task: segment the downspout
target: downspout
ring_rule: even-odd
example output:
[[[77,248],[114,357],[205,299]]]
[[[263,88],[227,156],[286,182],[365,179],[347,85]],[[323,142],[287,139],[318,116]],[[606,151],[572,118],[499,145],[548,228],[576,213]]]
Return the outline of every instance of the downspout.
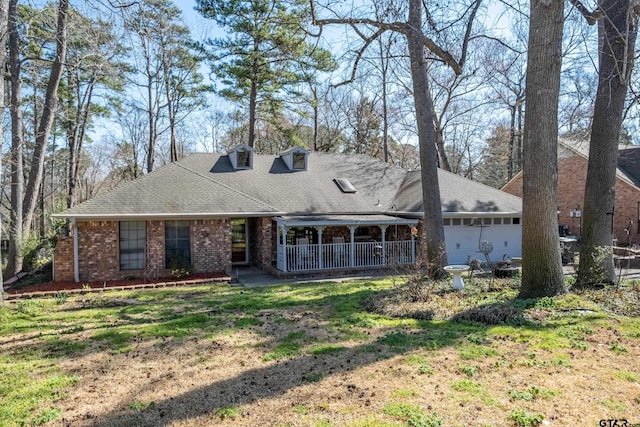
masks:
[[[74,278],[75,282],[80,282],[79,275],[79,265],[78,234],[78,230],[76,218],[72,218],[71,221],[73,236],[73,256],[74,274]]]

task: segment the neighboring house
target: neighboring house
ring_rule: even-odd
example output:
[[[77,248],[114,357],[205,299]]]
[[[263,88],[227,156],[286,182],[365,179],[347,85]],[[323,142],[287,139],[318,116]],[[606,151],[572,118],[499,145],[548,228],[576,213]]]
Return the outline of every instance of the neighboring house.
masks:
[[[582,213],[584,206],[584,193],[587,173],[589,141],[568,141],[558,141],[558,215],[561,231],[565,230],[571,235],[581,236],[582,226]],[[612,213],[614,236],[618,244],[628,244],[632,245],[640,243],[640,230],[639,226],[640,212],[640,146],[621,146],[619,153],[616,184],[615,208]],[[501,189],[506,192],[522,198],[522,171]]]
[[[252,264],[280,274],[297,274],[301,272],[376,268],[415,263],[418,229],[423,214],[420,171],[410,172],[364,155],[329,154],[292,148],[276,156],[256,155],[249,146],[242,144],[225,154],[194,154],[158,169],[113,191],[98,196],[56,216],[70,220],[71,236],[60,236],[55,253],[54,280],[92,281],[121,279],[127,276],[146,277],[168,276],[173,268],[189,267],[198,273],[231,272],[234,265]],[[470,257],[478,258],[479,239],[492,241],[498,255],[521,256],[521,202],[519,198],[441,170],[439,176],[449,263],[466,263]]]

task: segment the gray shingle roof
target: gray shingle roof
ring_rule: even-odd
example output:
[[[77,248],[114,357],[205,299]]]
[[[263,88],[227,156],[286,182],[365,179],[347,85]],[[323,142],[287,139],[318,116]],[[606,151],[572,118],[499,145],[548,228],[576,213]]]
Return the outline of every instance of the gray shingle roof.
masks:
[[[440,189],[442,209],[443,213],[460,213],[465,212],[482,213],[497,212],[520,213],[522,209],[522,202],[520,198],[474,181],[469,180],[461,176],[439,169],[438,178]],[[396,198],[398,210],[402,212],[409,212],[418,213],[423,212],[421,178],[420,171],[407,172],[407,177],[401,187]]]
[[[392,206],[396,205],[398,212],[422,212],[419,172],[408,172],[367,156],[311,152],[307,171],[290,171],[280,157],[254,155],[253,170],[234,170],[227,156],[218,154],[193,154],[175,163],[166,165],[143,177],[74,207],[58,216],[67,217],[106,219],[117,218],[186,217],[283,215],[350,214],[367,215],[393,211]],[[521,212],[521,199],[441,170],[439,177],[444,211],[458,212],[462,210],[512,212]],[[344,194],[332,180],[339,177],[347,178],[357,189],[356,193]]]

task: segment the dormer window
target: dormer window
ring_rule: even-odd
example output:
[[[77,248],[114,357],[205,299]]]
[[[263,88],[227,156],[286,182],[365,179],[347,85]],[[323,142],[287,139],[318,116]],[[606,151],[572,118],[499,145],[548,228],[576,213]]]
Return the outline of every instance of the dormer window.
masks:
[[[237,168],[242,168],[246,169],[251,167],[250,160],[250,151],[246,150],[242,150],[244,151],[238,151],[237,154]]]
[[[237,170],[248,169],[253,169],[253,148],[245,144],[241,144],[228,151],[228,156],[233,168]]]
[[[290,170],[295,171],[303,171],[307,170],[308,162],[307,164],[309,152],[301,147],[294,147],[289,149],[282,152],[280,156]]]
[[[306,154],[302,153],[294,153],[292,156],[293,159],[292,164],[294,170],[305,170],[306,168]]]

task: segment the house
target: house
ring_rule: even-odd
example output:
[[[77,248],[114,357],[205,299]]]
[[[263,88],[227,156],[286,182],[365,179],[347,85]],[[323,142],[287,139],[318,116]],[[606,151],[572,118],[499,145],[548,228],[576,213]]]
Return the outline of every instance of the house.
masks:
[[[561,234],[567,233],[571,235],[580,236],[582,228],[582,210],[584,206],[584,194],[588,162],[589,142],[561,140],[558,144],[558,215]],[[621,146],[619,150],[618,166],[616,171],[615,206],[613,220],[614,239],[620,244],[626,245],[640,244],[640,146]],[[520,172],[501,189],[522,198],[522,172]]]
[[[129,276],[142,277],[168,276],[173,268],[188,267],[199,273],[231,272],[234,265],[250,264],[285,275],[314,271],[344,271],[387,267],[415,263],[418,242],[416,236],[423,213],[420,172],[404,170],[367,156],[311,152],[297,146],[278,155],[257,155],[250,146],[242,144],[224,154],[193,154],[57,215],[70,221],[70,235],[58,238],[54,261],[54,279],[79,281],[116,280]],[[521,255],[521,202],[519,198],[441,170],[439,176],[449,263],[466,263],[470,257],[478,257],[479,239],[491,240],[500,254]]]

